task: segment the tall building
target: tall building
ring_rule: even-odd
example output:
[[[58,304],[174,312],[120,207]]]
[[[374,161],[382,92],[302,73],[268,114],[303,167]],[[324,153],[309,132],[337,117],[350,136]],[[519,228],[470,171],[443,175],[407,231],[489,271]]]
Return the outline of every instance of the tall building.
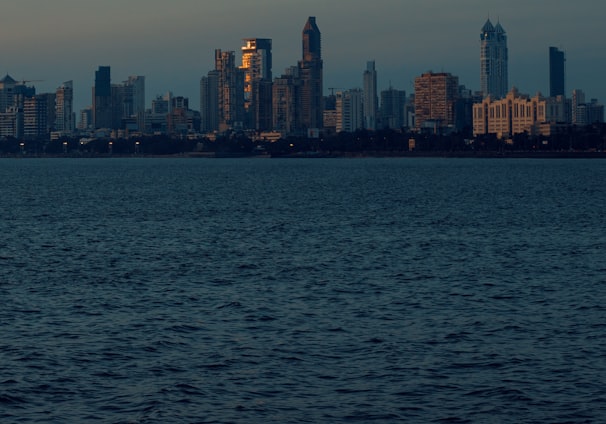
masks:
[[[242,129],[244,126],[245,115],[244,104],[244,71],[236,66],[235,61],[235,53],[232,51],[222,52],[219,48],[215,52],[215,69],[218,73],[218,98],[219,130],[224,131],[232,129]]]
[[[219,76],[219,71],[215,70],[209,71],[206,77],[202,77],[200,83],[200,103],[201,125],[201,131],[204,133],[219,131],[218,86]]]
[[[122,116],[122,121],[128,123],[126,127],[133,127],[131,129],[136,129],[140,131],[143,131],[145,127],[145,76],[129,76],[128,80],[123,83]]]
[[[321,55],[321,34],[316,23],[315,17],[309,17],[303,29],[302,36],[302,59],[299,63],[299,70],[302,83],[300,100],[301,122],[304,130],[322,129],[323,125],[323,63]]]
[[[53,108],[55,101],[55,94],[39,94],[34,96],[26,98],[24,102],[24,138],[29,139],[46,138],[49,134],[50,128],[54,122],[54,112]]]
[[[301,120],[300,111],[298,107],[299,103],[301,84],[298,67],[293,67],[287,69],[284,74],[274,79],[272,90],[272,112],[273,116],[272,123],[273,130],[277,131],[284,135],[288,135],[300,133],[301,127]]]
[[[25,81],[17,82],[7,74],[4,78],[0,79],[0,136],[7,136],[19,138],[23,137],[24,133],[24,112],[25,100],[36,95],[36,89],[32,86],[30,87],[25,85]]]
[[[597,99],[592,99],[588,104],[586,101],[584,92],[578,88],[572,91],[571,109],[572,107],[571,120],[573,125],[582,126],[589,125],[597,122],[601,123],[604,122],[604,106],[597,101]]]
[[[92,115],[92,108],[93,107],[89,106],[81,110],[79,116],[80,116],[79,121],[77,127],[80,130],[88,130],[92,129],[93,125],[92,120],[93,113]]]
[[[11,77],[7,74],[5,77],[0,80],[0,112],[6,112],[7,109],[15,106],[15,97],[17,82]]]
[[[382,128],[399,129],[408,125],[405,113],[406,99],[406,94],[404,90],[398,90],[391,87],[389,89],[381,92],[380,123]]]
[[[480,36],[481,43],[480,52],[480,74],[481,90],[484,97],[489,95],[495,98],[504,98],[508,91],[508,54],[506,33],[500,23],[495,26],[493,26],[489,18],[482,28]]]
[[[373,131],[377,129],[378,101],[377,90],[377,74],[375,68],[375,61],[367,61],[367,68],[364,72],[363,77],[364,101],[364,127],[369,130]]]
[[[454,76],[449,73],[436,73],[428,72],[416,78],[415,79],[415,129],[432,128],[437,129],[455,125],[455,106],[459,90],[458,77]]]
[[[56,115],[55,128],[58,132],[69,134],[73,132],[75,128],[75,115],[73,109],[73,81],[67,81],[57,88],[55,95],[56,96],[55,111]]]
[[[336,93],[336,132],[353,132],[364,127],[363,93],[361,89],[353,89]]]
[[[550,93],[550,97],[555,97],[559,95],[565,96],[565,56],[564,52],[555,47],[549,47],[549,75]]]
[[[98,70],[95,73],[95,84],[93,88],[93,125],[94,129],[107,128],[112,128],[112,98],[111,75],[111,70],[109,66],[99,66]]]
[[[267,130],[271,129],[272,117],[272,110],[271,88],[272,80],[272,40],[260,38],[247,38],[242,41],[246,42],[242,48],[242,64],[241,68],[244,72],[244,103],[247,119],[247,127],[258,130]]]

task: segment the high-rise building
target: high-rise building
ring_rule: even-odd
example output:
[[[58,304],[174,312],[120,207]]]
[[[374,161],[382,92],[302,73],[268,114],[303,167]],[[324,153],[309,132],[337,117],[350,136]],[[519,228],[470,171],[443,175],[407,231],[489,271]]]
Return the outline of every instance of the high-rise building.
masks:
[[[495,26],[493,26],[489,18],[482,28],[480,36],[481,43],[480,50],[480,74],[481,90],[484,97],[491,95],[494,98],[502,98],[508,93],[508,54],[506,33],[500,23]]]
[[[369,130],[373,131],[377,129],[378,99],[377,92],[377,74],[375,68],[375,61],[367,61],[367,68],[364,72],[363,76],[364,102],[364,127]]]
[[[245,116],[244,105],[244,71],[236,66],[235,61],[235,53],[232,51],[222,52],[219,48],[215,52],[215,70],[218,71],[218,97],[219,131],[225,131],[231,129],[243,129]]]
[[[19,95],[17,93],[22,90],[19,89],[19,84],[11,77],[8,74],[0,80],[0,136],[5,137],[15,137],[19,138],[23,136],[23,105],[18,102]]]
[[[272,117],[272,113],[271,109],[272,105],[271,93],[272,73],[272,40],[259,38],[247,38],[242,41],[246,42],[242,48],[242,64],[241,68],[244,72],[244,103],[247,119],[247,127],[258,130],[267,130],[271,129]]]
[[[54,111],[52,107],[55,102],[55,94],[41,94],[26,98],[24,104],[24,137],[27,139],[46,138],[48,136],[50,128],[54,120]]]
[[[14,97],[15,93],[15,89],[17,82],[11,77],[7,74],[5,77],[0,80],[0,112],[6,112],[7,109],[15,106],[15,101]]]
[[[112,128],[113,124],[112,119],[112,98],[111,75],[111,68],[108,66],[100,66],[95,73],[95,84],[93,88],[93,126],[95,129],[108,128]]]
[[[361,89],[352,89],[340,92],[342,91],[336,93],[336,132],[353,132],[364,127],[363,93]]]
[[[145,76],[129,76],[128,80],[123,83],[124,89],[122,111],[122,120],[128,122],[139,131],[143,131],[145,127]]]
[[[300,110],[298,109],[301,85],[301,81],[299,77],[299,68],[294,66],[286,70],[284,74],[274,79],[272,90],[272,112],[273,116],[272,125],[272,129],[285,135],[298,134],[301,128]]]
[[[415,79],[415,128],[442,128],[455,125],[455,104],[458,97],[459,86],[458,81],[458,77],[454,76],[449,73],[436,73],[428,72],[416,78]]]
[[[382,129],[383,128],[399,129],[407,125],[406,114],[405,116],[406,94],[404,90],[398,90],[391,87],[389,89],[381,92],[380,121]]]
[[[575,89],[572,93],[571,106],[572,110],[571,119],[573,125],[582,126],[589,125],[597,122],[602,123],[604,122],[604,105],[600,104],[596,99],[592,99],[588,104],[586,101],[584,92],[579,89]]]
[[[220,74],[218,70],[213,70],[208,73],[206,77],[202,77],[200,83],[200,103],[201,125],[201,132],[206,133],[220,130],[219,129],[218,88],[218,83]]]
[[[302,83],[300,100],[301,122],[304,130],[322,129],[323,125],[323,63],[321,55],[321,34],[316,23],[315,17],[309,17],[303,29],[302,36],[302,59],[299,63],[299,70]]]
[[[75,115],[73,111],[73,81],[67,81],[57,88],[55,95],[56,95],[55,112],[56,114],[55,129],[62,133],[69,134],[73,132],[75,128]]]
[[[555,97],[559,95],[565,96],[565,56],[564,52],[555,47],[549,47],[549,75],[550,93],[550,97]]]
[[[93,119],[92,108],[93,107],[89,106],[81,110],[79,116],[80,116],[79,121],[77,127],[80,130],[89,130],[93,128],[92,119]]]

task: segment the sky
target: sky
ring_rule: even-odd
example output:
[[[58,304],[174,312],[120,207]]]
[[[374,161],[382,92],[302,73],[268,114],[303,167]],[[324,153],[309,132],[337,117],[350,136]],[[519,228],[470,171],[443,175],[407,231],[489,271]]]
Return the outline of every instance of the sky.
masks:
[[[548,48],[554,46],[566,51],[566,89],[568,96],[574,87],[584,90],[587,97],[606,102],[606,40],[602,29],[606,16],[606,2],[602,0],[346,0],[228,0],[217,1],[183,0],[4,0],[0,17],[0,74],[10,74],[16,80],[33,80],[38,93],[52,92],[65,81],[74,81],[74,109],[78,110],[91,104],[91,91],[97,66],[111,66],[112,83],[121,83],[131,75],[146,76],[146,108],[155,96],[171,91],[174,95],[189,97],[191,108],[199,109],[199,79],[214,68],[214,49],[235,50],[238,63],[243,38],[272,38],[274,78],[301,59],[301,33],[308,16],[315,16],[321,33],[325,91],[362,87],[362,75],[368,60],[375,60],[379,91],[391,86],[412,93],[414,78],[427,71],[448,72],[459,77],[459,82],[474,91],[480,88],[479,66],[480,30],[488,18],[495,24],[500,21],[508,36],[509,64],[509,84],[528,94],[549,93]]]

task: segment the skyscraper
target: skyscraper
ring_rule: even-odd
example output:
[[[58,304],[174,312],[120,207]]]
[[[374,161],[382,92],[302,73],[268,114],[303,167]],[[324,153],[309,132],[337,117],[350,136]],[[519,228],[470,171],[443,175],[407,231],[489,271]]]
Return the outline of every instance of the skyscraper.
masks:
[[[56,93],[56,101],[55,108],[56,118],[55,127],[57,131],[70,134],[75,128],[75,116],[73,110],[73,81],[67,81],[57,88]]]
[[[395,89],[391,87],[389,89],[381,92],[381,105],[380,109],[381,123],[382,128],[386,128],[399,129],[407,124],[405,115],[406,95],[405,91]]]
[[[484,97],[489,95],[495,98],[502,98],[508,93],[508,54],[506,33],[500,23],[495,26],[493,26],[489,18],[482,28],[480,38],[481,42],[480,55],[480,74],[481,90]]]
[[[200,88],[200,103],[201,125],[201,131],[206,132],[219,131],[219,125],[218,92],[219,71],[215,70],[211,70],[206,77],[201,77]]]
[[[128,80],[124,82],[125,88],[126,86],[129,99],[129,107],[131,108],[125,110],[125,116],[132,116],[136,117],[140,129],[144,129],[145,101],[145,77],[133,75],[128,77]]]
[[[272,88],[272,109],[273,117],[272,124],[273,130],[277,131],[285,135],[296,134],[300,132],[300,112],[298,108],[299,102],[301,83],[299,76],[299,67],[293,66],[285,70],[284,74],[274,80]]]
[[[109,66],[100,66],[95,73],[95,84],[93,88],[93,126],[95,129],[106,128],[112,128],[112,100],[111,77],[111,70]]]
[[[50,94],[40,94],[24,99],[24,138],[28,139],[45,138],[47,137],[51,126],[54,122],[54,111],[51,105],[55,105],[55,94],[48,93]]]
[[[377,74],[375,68],[375,61],[367,61],[367,68],[364,72],[363,76],[364,100],[364,127],[369,130],[377,130],[378,99],[377,92]]]
[[[218,91],[218,100],[217,104],[218,108],[219,127],[220,131],[225,131],[231,129],[242,129],[244,122],[244,71],[235,65],[235,55],[234,51],[222,52],[219,48],[215,51],[215,70],[218,71],[218,79],[217,83]]]
[[[271,97],[272,71],[272,40],[259,38],[247,38],[242,41],[246,42],[242,48],[242,64],[241,68],[244,72],[244,105],[247,117],[247,127],[258,130],[266,130],[271,129],[272,117],[272,101]]]
[[[302,36],[302,59],[299,63],[300,78],[302,82],[300,104],[302,126],[305,130],[316,129],[321,129],[323,126],[323,62],[321,56],[321,34],[316,23],[315,17],[309,17],[303,29]]]
[[[555,97],[559,95],[565,96],[565,56],[564,52],[555,47],[549,47],[549,71],[550,93],[550,97]]]

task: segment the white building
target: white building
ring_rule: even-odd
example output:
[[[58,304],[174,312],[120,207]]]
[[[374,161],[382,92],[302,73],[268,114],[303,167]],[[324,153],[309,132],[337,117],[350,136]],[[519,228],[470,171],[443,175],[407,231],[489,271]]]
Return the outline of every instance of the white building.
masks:
[[[363,105],[363,92],[359,89],[350,89],[352,90],[341,91],[336,93],[336,132],[352,132],[364,128]]]

